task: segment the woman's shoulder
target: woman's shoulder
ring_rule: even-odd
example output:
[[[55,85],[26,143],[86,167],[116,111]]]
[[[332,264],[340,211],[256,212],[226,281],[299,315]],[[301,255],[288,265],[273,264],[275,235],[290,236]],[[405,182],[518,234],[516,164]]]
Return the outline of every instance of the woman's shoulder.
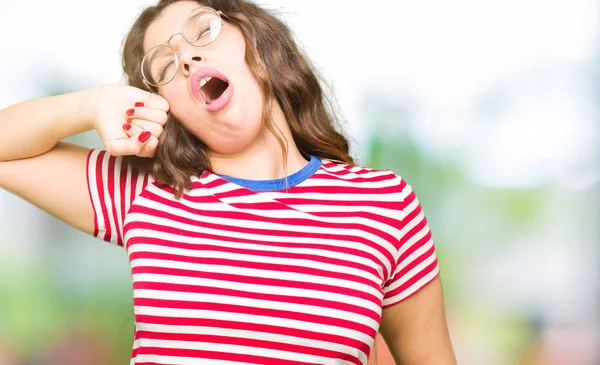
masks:
[[[321,173],[329,179],[332,179],[347,183],[352,183],[367,188],[376,188],[382,191],[393,192],[400,192],[408,185],[402,176],[389,169],[381,169],[359,164],[351,164],[343,162],[326,159],[322,159],[322,164]]]

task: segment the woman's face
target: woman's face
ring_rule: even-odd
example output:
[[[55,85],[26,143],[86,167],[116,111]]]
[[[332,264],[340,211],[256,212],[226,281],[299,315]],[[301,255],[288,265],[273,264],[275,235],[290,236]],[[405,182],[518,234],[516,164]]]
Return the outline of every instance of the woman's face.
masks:
[[[234,155],[250,147],[260,136],[262,128],[261,122],[263,98],[260,88],[245,61],[245,41],[240,30],[223,17],[223,27],[217,39],[204,47],[194,47],[189,44],[180,35],[170,36],[180,33],[190,13],[202,5],[193,1],[181,1],[168,6],[147,30],[144,43],[145,52],[157,45],[164,45],[171,38],[169,45],[180,55],[180,63],[175,78],[166,85],[159,87],[159,93],[170,103],[170,111],[189,131],[206,144],[213,156]],[[206,94],[198,91],[207,67],[215,70],[227,79],[229,87],[220,101],[229,101],[223,106],[216,102],[207,105]],[[224,85],[215,92],[217,96]]]

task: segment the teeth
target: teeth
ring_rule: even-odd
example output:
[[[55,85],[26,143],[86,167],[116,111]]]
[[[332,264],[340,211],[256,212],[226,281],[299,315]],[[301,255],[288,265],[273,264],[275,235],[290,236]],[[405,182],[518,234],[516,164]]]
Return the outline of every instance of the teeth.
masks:
[[[204,78],[201,80],[200,87],[203,87],[206,83],[212,79],[212,77],[208,77]]]
[[[210,102],[207,97],[204,91],[200,87],[199,93],[201,97],[206,105],[210,105]]]

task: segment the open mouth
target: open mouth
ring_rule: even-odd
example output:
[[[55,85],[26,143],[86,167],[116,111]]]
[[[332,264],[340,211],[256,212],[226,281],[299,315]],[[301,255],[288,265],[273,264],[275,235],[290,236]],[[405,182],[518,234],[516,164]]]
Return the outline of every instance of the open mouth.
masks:
[[[201,80],[200,85],[199,92],[206,105],[209,105],[213,102],[221,97],[225,91],[229,87],[229,83],[217,77],[206,77]]]

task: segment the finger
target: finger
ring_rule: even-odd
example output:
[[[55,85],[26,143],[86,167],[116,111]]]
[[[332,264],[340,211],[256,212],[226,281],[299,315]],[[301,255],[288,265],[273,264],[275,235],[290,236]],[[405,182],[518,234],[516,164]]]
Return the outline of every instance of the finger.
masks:
[[[153,137],[149,131],[143,131],[138,134],[133,134],[128,138],[121,138],[109,140],[105,142],[108,152],[114,155],[137,155],[141,157],[149,157],[153,156],[153,150],[150,149],[151,145],[146,147],[147,144]],[[158,145],[158,139],[155,144]],[[131,130],[134,128],[133,125]]]
[[[159,124],[155,122],[147,120],[141,119],[133,119],[129,121],[131,125],[151,132],[153,136],[157,137],[155,138],[160,138],[164,130],[164,128]]]
[[[154,109],[147,107],[138,106],[128,110],[126,114],[127,114],[130,119],[141,119],[146,120],[157,123],[162,126],[166,124],[168,117],[167,113],[163,111],[158,109]]]
[[[136,156],[150,158],[154,157],[158,144],[158,140],[155,136],[150,136],[150,137],[147,141],[142,147]]]
[[[166,112],[168,111],[170,107],[168,103],[165,99],[160,100],[156,99],[151,100],[138,101],[134,103],[135,108],[136,107],[146,107],[152,109],[160,110],[161,111]]]
[[[125,123],[123,126],[123,130],[124,130],[128,137],[136,136],[140,134],[144,131],[144,129],[134,124],[130,123]]]
[[[158,94],[154,93],[149,93],[149,97],[147,100],[143,100],[144,103],[148,103],[148,105],[150,105],[154,108],[162,110],[166,112],[170,109],[170,106],[167,100]]]

